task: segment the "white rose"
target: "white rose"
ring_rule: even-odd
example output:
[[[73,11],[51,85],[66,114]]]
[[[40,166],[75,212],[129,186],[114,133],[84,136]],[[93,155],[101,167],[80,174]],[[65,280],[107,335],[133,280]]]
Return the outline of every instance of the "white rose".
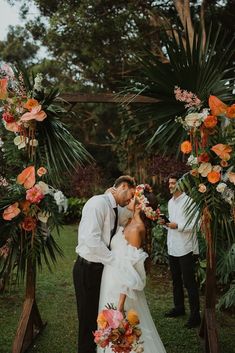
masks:
[[[187,126],[192,127],[196,127],[200,126],[202,122],[203,116],[201,113],[192,113],[188,114],[185,118],[185,122]]]
[[[225,183],[219,183],[216,188],[216,189],[219,193],[223,193],[225,189],[227,186]]]
[[[187,165],[194,165],[198,163],[198,161],[197,157],[195,157],[192,155],[190,155],[187,161]]]
[[[201,177],[206,177],[208,174],[209,173],[212,171],[212,167],[211,163],[207,163],[209,162],[205,163],[202,163],[198,169],[198,172],[203,176]]]
[[[41,181],[39,181],[37,185],[38,185],[41,191],[44,195],[48,194],[50,191],[49,187],[45,182]]]

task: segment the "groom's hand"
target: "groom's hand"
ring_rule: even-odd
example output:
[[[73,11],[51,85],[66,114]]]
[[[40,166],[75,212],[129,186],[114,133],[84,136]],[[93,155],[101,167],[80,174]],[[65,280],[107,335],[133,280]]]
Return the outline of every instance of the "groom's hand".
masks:
[[[171,229],[177,229],[178,228],[178,224],[171,222],[170,223],[166,223],[166,226]]]

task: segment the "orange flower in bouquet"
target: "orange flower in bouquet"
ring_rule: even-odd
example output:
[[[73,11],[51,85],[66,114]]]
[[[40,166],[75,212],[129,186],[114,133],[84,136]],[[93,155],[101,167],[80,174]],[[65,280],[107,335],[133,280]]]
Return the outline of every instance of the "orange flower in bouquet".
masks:
[[[13,204],[6,208],[3,213],[3,219],[7,221],[9,221],[16,217],[21,211],[20,210],[18,206],[19,206],[19,203],[17,202]]]
[[[35,229],[37,225],[37,220],[34,218],[29,216],[24,218],[23,222],[21,222],[21,225],[24,230],[30,232],[34,230],[35,230]]]
[[[232,151],[232,147],[228,145],[222,144],[216,144],[218,145],[214,145],[211,149],[213,152],[223,160],[228,161],[230,158],[230,154]]]
[[[221,178],[221,176],[219,172],[212,170],[212,171],[208,173],[207,178],[210,183],[214,184],[218,182]]]
[[[235,118],[235,104],[231,105],[233,106],[227,108],[226,111],[226,115],[227,117],[233,119],[231,118]]]
[[[24,185],[25,188],[28,189],[32,188],[36,181],[35,176],[35,168],[34,166],[30,166],[26,168],[18,175],[17,179],[17,183],[23,185]]]
[[[209,98],[209,105],[212,115],[216,116],[221,115],[226,113],[227,105],[220,100],[220,99],[215,96],[211,95]]]
[[[137,312],[133,310],[129,310],[126,317],[119,311],[112,306],[109,305],[107,309],[102,310],[99,314],[97,320],[98,325],[98,329],[94,333],[94,340],[97,345],[102,348],[110,347],[113,352],[118,353],[128,353],[133,352],[138,350],[143,352],[142,343],[144,342],[140,342],[141,330],[137,326],[139,320]]]
[[[181,149],[182,153],[187,154],[189,154],[192,150],[192,145],[190,141],[187,140],[185,141],[181,144]]]
[[[39,103],[36,99],[32,98],[28,99],[28,101],[24,104],[24,108],[25,108],[30,111],[35,107],[39,105]]]
[[[216,116],[212,115],[208,115],[205,119],[204,121],[204,125],[205,127],[210,129],[215,127],[216,126],[218,121]]]

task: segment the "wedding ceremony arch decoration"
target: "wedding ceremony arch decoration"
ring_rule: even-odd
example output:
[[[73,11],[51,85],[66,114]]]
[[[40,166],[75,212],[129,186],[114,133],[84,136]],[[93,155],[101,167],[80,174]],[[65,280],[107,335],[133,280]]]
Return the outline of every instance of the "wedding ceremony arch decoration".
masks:
[[[221,30],[221,26],[216,23],[217,29],[211,24],[205,33],[206,39],[201,28],[195,29],[191,40],[185,25],[185,33],[175,27],[169,32],[164,32],[162,39],[166,54],[166,61],[162,62],[151,52],[144,53],[143,58],[138,54],[140,69],[132,79],[132,87],[127,86],[126,93],[143,94],[152,98],[161,100],[158,104],[142,106],[136,113],[133,128],[135,132],[138,127],[140,136],[145,133],[149,136],[148,145],[150,151],[157,150],[167,155],[181,157],[181,149],[186,152],[193,151],[188,163],[197,161],[198,165],[192,173],[198,174],[193,177],[190,173],[180,182],[184,189],[196,201],[196,208],[199,212],[198,220],[201,220],[207,246],[207,267],[204,316],[200,332],[204,340],[205,353],[219,353],[215,313],[216,297],[216,258],[217,250],[221,248],[230,249],[232,244],[235,240],[234,227],[234,168],[234,103],[234,96],[233,92],[235,84],[234,69],[231,65],[230,60],[234,54],[234,36],[229,39]],[[194,115],[188,117],[185,124],[184,116],[191,114],[200,114],[197,120]],[[189,126],[191,119],[196,125]],[[208,107],[208,100],[211,95],[210,101]],[[207,181],[207,186],[205,182],[205,176]]]
[[[66,112],[57,99],[59,92],[54,88],[47,92],[43,86],[43,78],[41,74],[36,75],[32,83],[26,73],[13,68],[6,64],[2,64],[0,71],[0,106],[2,118],[1,125],[1,139],[4,147],[3,152],[4,158],[12,173],[4,185],[5,192],[0,201],[0,273],[2,278],[9,278],[14,273],[18,281],[25,278],[26,282],[25,299],[21,316],[12,349],[12,353],[22,353],[26,351],[45,325],[42,320],[38,309],[35,296],[36,288],[36,276],[37,268],[41,268],[44,263],[50,268],[57,255],[62,255],[62,251],[53,238],[51,231],[55,228],[58,232],[61,224],[61,213],[67,208],[67,201],[59,187],[64,180],[65,172],[70,172],[79,164],[86,161],[90,161],[91,157],[81,144],[68,131],[60,119]]]

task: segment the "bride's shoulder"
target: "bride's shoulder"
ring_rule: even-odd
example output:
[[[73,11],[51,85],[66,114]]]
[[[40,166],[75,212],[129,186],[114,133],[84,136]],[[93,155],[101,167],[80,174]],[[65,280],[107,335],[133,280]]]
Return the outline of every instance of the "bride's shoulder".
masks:
[[[145,228],[141,225],[140,225],[137,224],[130,227],[126,227],[125,232],[125,237],[128,243],[134,247],[138,248],[137,249],[141,248],[145,234]]]

